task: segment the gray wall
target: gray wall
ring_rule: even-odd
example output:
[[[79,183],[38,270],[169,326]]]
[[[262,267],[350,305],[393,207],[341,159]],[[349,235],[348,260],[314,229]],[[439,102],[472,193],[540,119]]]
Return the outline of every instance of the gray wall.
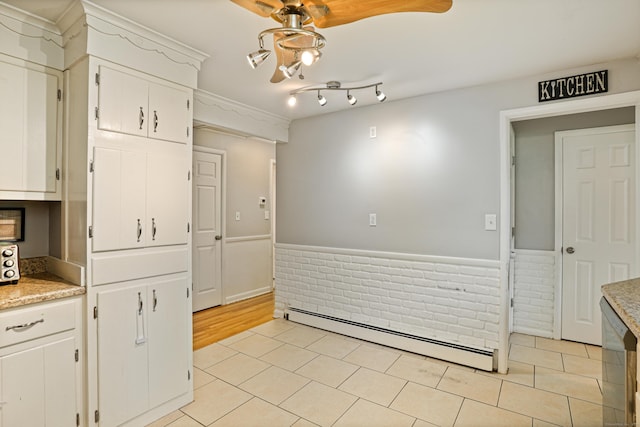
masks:
[[[393,101],[393,93],[385,103],[294,121],[290,127],[289,143],[277,145],[278,172],[277,191],[278,198],[277,243],[283,243],[486,259],[499,259],[499,232],[484,230],[484,214],[500,213],[499,149],[499,111],[537,104],[537,81],[602,69],[609,69],[611,93],[640,89],[640,65],[635,59],[556,72],[550,74]],[[368,227],[368,213],[377,213],[378,227]],[[377,138],[369,139],[369,126],[377,126]]]
[[[515,145],[516,167],[515,187],[516,191],[515,206],[515,245],[517,249],[553,250],[555,239],[555,139],[554,132],[559,131],[635,123],[635,108],[629,107],[602,111],[515,122],[513,124],[516,135]]]
[[[270,161],[275,158],[275,145],[255,139],[238,137],[205,129],[196,129],[194,136],[194,145],[222,150],[226,151],[226,221],[227,219],[225,238],[271,234],[270,220],[264,220],[264,211],[272,208],[269,198]],[[267,204],[265,208],[259,207],[259,196],[267,197]],[[235,211],[241,212],[240,221],[235,221]]]

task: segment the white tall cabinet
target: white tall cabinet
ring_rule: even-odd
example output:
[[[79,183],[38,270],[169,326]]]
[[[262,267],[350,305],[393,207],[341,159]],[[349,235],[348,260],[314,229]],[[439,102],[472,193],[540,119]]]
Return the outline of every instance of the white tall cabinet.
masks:
[[[203,54],[111,13],[86,1],[78,1],[59,21],[65,43],[65,128],[64,167],[68,172],[63,180],[64,253],[66,260],[85,266],[87,290],[85,313],[87,407],[86,422],[88,426],[133,426],[144,425],[193,400],[191,296],[191,173],[193,94]]]

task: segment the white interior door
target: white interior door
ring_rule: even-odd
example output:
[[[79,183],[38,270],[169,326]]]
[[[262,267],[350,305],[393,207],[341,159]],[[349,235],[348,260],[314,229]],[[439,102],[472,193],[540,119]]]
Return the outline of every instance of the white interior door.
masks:
[[[563,168],[562,263],[563,267],[562,286],[562,339],[601,345],[601,315],[598,303],[601,296],[600,288],[603,284],[628,278],[635,273],[635,133],[633,125],[618,126],[556,133],[556,141],[562,144]]]
[[[221,255],[222,237],[221,222],[222,155],[206,152],[194,151],[193,156],[193,263],[193,312],[222,304],[221,277]]]

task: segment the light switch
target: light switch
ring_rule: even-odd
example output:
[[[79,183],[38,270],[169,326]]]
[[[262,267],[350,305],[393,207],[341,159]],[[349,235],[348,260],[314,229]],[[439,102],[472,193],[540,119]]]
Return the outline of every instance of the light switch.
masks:
[[[377,130],[375,126],[371,126],[373,127],[370,127],[370,138],[376,138],[377,134]]]
[[[375,227],[377,224],[377,215],[374,213],[370,213],[369,216],[369,226]]]
[[[236,221],[240,221],[240,213],[241,212],[237,211],[235,213],[235,219]]]
[[[264,218],[265,220],[269,220],[270,218],[270,212],[269,210],[265,210],[264,213]]]
[[[497,230],[497,215],[495,214],[486,214],[485,217],[485,230],[488,231],[493,231]]]

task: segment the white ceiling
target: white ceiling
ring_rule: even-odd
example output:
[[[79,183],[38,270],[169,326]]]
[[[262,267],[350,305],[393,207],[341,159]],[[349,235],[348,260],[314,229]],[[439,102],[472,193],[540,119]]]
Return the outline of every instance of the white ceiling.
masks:
[[[293,79],[277,84],[269,83],[276,61],[271,57],[256,70],[249,68],[245,55],[258,49],[257,36],[260,31],[279,26],[274,20],[260,17],[227,0],[93,0],[94,3],[206,53],[210,56],[203,64],[199,77],[199,88],[269,112],[293,119],[376,103],[373,89],[354,92],[359,101],[355,107],[348,106],[344,92],[327,92],[328,105],[320,107],[313,92],[299,96],[297,106],[292,109],[285,104],[290,90],[338,79],[345,85],[384,82],[382,89],[390,101],[422,94],[593,64],[623,58],[640,57],[640,0],[454,0],[452,9],[444,14],[406,13],[379,16],[341,26],[318,30],[328,41],[322,58],[311,67],[303,68],[305,80]],[[54,22],[73,0],[4,0],[5,2]]]

